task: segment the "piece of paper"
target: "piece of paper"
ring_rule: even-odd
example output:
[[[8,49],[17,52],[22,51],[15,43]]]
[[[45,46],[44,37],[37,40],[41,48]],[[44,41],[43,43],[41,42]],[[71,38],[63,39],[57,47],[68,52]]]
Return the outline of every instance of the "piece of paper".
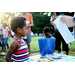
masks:
[[[74,37],[73,36],[66,25],[67,24],[63,24],[60,20],[60,16],[61,17],[60,15],[56,20],[54,20],[55,25],[56,23],[57,28],[59,31],[61,35],[67,44],[69,44],[71,42],[75,41]]]

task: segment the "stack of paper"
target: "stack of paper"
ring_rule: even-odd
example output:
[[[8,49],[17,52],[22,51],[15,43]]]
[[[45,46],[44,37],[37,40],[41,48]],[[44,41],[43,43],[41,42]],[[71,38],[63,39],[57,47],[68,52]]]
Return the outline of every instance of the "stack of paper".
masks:
[[[59,31],[61,35],[67,44],[69,44],[71,42],[75,41],[74,37],[73,36],[66,25],[67,24],[63,24],[60,20],[60,16],[61,17],[60,15],[54,22],[56,24],[57,28]]]

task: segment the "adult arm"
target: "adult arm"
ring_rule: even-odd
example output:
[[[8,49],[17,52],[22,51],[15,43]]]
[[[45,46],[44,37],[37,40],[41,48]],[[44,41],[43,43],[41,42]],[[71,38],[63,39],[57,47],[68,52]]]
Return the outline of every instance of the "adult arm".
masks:
[[[56,12],[54,12],[54,17],[52,18],[51,16],[50,22],[56,29],[56,25],[52,22],[56,19]]]
[[[54,12],[54,17],[51,17],[50,22],[52,23],[56,18],[56,12]]]
[[[34,26],[33,19],[31,19],[30,22],[31,23],[27,26],[30,27]]]
[[[69,23],[65,25],[68,27],[75,27],[75,23]]]

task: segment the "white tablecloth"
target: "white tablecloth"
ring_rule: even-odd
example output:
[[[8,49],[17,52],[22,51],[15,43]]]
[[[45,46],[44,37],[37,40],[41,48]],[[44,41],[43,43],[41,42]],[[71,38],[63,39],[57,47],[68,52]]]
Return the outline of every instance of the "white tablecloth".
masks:
[[[70,56],[70,55],[61,54],[61,55],[58,54],[54,54],[54,55],[47,55],[47,56],[45,56],[44,58],[41,58],[41,55],[39,54],[39,55],[30,56],[30,59],[29,60],[30,60],[30,62],[75,62],[75,56]],[[49,59],[52,59],[52,61],[48,61]],[[60,56],[61,58],[59,58]],[[39,60],[41,60],[39,61]],[[46,59],[47,59],[47,60]],[[46,60],[46,61],[45,60]]]

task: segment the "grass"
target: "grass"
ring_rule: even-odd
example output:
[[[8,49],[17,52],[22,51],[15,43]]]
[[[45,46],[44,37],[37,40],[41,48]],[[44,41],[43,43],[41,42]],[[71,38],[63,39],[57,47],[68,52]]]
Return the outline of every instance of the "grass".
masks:
[[[69,55],[75,56],[75,40],[74,43],[73,41],[69,47]]]
[[[39,38],[43,38],[45,37],[41,37],[37,36],[38,37],[32,37],[32,42],[30,43],[31,47],[31,53],[34,53],[39,52],[39,48],[38,41]]]
[[[0,56],[0,62],[6,62],[5,56],[1,55]],[[8,43],[10,47],[11,40],[11,38],[8,42]],[[6,49],[6,53],[8,51],[7,47]],[[1,52],[1,46],[0,48],[0,54]]]
[[[36,37],[32,37],[32,42],[30,43],[31,47],[31,54],[38,53],[40,53],[39,49],[38,40],[40,38],[45,38],[41,36],[36,36],[38,37],[34,36]],[[75,56],[75,40],[74,43],[73,41],[69,47],[70,51],[69,50],[69,55]],[[5,57],[6,56],[2,56],[0,55],[0,62],[6,62]],[[11,38],[8,42],[10,47],[11,40]],[[0,48],[0,52],[1,54],[1,46]],[[6,49],[6,53],[8,50],[9,49]],[[56,49],[55,52],[57,53]],[[63,52],[63,51],[62,50],[62,52]],[[65,52],[64,51],[64,53],[65,53]]]

